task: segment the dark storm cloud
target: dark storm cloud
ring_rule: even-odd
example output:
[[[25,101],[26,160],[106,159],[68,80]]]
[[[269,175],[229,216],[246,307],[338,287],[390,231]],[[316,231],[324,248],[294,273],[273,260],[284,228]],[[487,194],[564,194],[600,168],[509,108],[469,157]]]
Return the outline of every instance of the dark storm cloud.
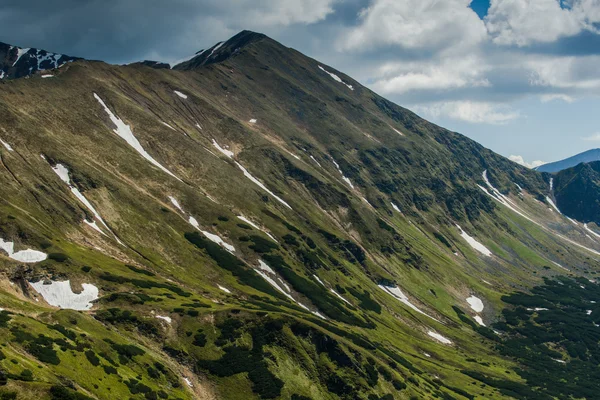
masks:
[[[270,35],[288,38],[295,46],[306,48],[315,44],[319,32],[330,31],[328,24],[320,24],[314,31],[306,30],[306,24],[316,23],[330,16],[338,24],[343,24],[345,18],[356,18],[356,13],[367,1],[353,0],[341,3],[331,0],[168,0],[55,0],[51,1],[39,0],[20,1],[14,0],[4,0],[0,6],[0,41],[25,47],[36,47],[66,54],[116,63],[129,62],[145,58],[159,58],[173,61],[227,38],[244,29],[258,30]]]

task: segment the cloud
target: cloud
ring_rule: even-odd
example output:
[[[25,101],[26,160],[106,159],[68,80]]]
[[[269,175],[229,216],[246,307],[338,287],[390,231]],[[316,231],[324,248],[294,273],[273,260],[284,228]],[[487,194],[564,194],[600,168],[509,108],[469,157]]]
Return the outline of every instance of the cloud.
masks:
[[[485,102],[463,101],[452,101],[450,102],[444,102],[427,105],[416,105],[415,109],[429,117],[438,118],[442,116],[471,123],[500,125],[505,124],[519,117],[520,113],[511,109],[506,106]]]
[[[455,49],[461,47],[470,47],[486,39],[486,30],[484,24],[474,11],[469,6],[472,0],[405,0],[401,1],[393,0],[373,0],[369,7],[362,9],[359,15],[359,24],[351,29],[339,44],[342,49],[351,50],[370,51],[377,47],[393,45],[408,49]]]
[[[553,42],[562,37],[574,36],[585,30],[596,31],[594,24],[600,22],[600,3],[596,0],[574,0],[562,2],[558,0],[492,0],[485,20],[485,24],[488,31],[493,38],[494,43],[501,45],[509,45],[526,46],[536,43],[542,43]]]
[[[17,0],[3,0],[0,9],[0,40],[25,47],[36,47],[72,55],[118,63],[135,61],[148,57],[171,60],[180,58],[225,39],[244,29],[267,31],[272,34],[298,24],[303,25],[316,23],[323,20],[334,11],[335,0],[172,0],[168,1],[150,0],[55,0],[51,2],[40,0],[21,1]]]
[[[586,137],[581,138],[586,141],[600,142],[600,132],[598,132]]]
[[[568,103],[573,103],[576,99],[566,94],[552,93],[551,94],[547,94],[541,95],[540,100],[544,103],[555,101],[559,100]]]
[[[441,60],[437,63],[419,61],[415,62],[393,62],[382,65],[379,69],[379,76],[373,84],[374,89],[384,94],[395,93],[403,93],[415,90],[442,90],[469,87],[479,87],[490,86],[490,82],[483,77],[484,72],[486,68],[479,58],[475,56],[467,56],[459,60],[448,58]]]
[[[510,155],[508,158],[512,161],[531,169],[536,168],[542,165],[546,164],[546,162],[538,160],[534,161],[531,163],[526,162],[522,156],[514,155]]]

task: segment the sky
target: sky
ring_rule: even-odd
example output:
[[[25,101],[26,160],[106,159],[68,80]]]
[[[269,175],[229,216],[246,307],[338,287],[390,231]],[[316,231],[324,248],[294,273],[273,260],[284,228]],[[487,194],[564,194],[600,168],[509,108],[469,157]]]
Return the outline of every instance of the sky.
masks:
[[[528,165],[559,160],[600,145],[600,0],[168,0],[2,0],[0,7],[0,41],[23,47],[31,47],[118,64],[150,59],[174,63],[246,29],[263,33],[349,75],[383,96],[446,128],[462,133],[501,154]]]

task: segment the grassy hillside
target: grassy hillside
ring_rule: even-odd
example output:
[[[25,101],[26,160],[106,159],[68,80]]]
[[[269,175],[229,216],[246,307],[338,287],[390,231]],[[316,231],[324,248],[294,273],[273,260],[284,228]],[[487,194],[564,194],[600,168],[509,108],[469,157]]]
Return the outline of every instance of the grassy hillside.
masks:
[[[0,197],[0,240],[14,243],[14,252],[0,251],[0,343],[0,398],[95,399],[131,398],[136,399],[469,399],[531,398],[545,390],[522,371],[529,365],[499,344],[518,330],[505,316],[514,305],[505,298],[566,274],[594,279],[600,245],[585,229],[548,208],[549,177],[511,162],[459,134],[438,127],[370,91],[351,78],[262,35],[245,32],[171,70],[139,64],[116,66],[81,60],[52,71],[53,78],[30,77],[0,83]],[[40,262],[24,263],[22,250],[42,251],[48,257]],[[45,295],[69,279],[58,299]],[[82,298],[96,289],[99,297],[90,303]]]

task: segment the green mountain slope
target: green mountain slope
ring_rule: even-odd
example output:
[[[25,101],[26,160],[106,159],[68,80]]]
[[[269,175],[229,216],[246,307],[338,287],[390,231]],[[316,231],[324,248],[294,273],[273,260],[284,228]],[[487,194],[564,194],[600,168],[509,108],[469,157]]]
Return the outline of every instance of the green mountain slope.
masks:
[[[600,223],[600,205],[599,201],[600,189],[600,162],[593,162],[589,163],[582,163],[574,167],[562,171],[556,174],[554,180],[555,181],[554,190],[558,206],[562,212],[578,221]]]
[[[171,70],[138,64],[119,66],[80,60],[53,71],[53,78],[14,79],[0,84],[0,236],[2,276],[0,287],[1,393],[17,393],[20,398],[319,399],[548,398],[545,389],[522,373],[525,363],[501,347],[514,334],[503,312],[518,307],[504,296],[545,284],[544,279],[566,274],[593,279],[600,245],[585,229],[550,210],[544,200],[550,195],[549,177],[519,166],[459,134],[445,130],[384,99],[347,76],[257,33],[243,32]],[[547,346],[560,353],[562,344],[548,340]],[[497,333],[486,327],[500,321]]]

